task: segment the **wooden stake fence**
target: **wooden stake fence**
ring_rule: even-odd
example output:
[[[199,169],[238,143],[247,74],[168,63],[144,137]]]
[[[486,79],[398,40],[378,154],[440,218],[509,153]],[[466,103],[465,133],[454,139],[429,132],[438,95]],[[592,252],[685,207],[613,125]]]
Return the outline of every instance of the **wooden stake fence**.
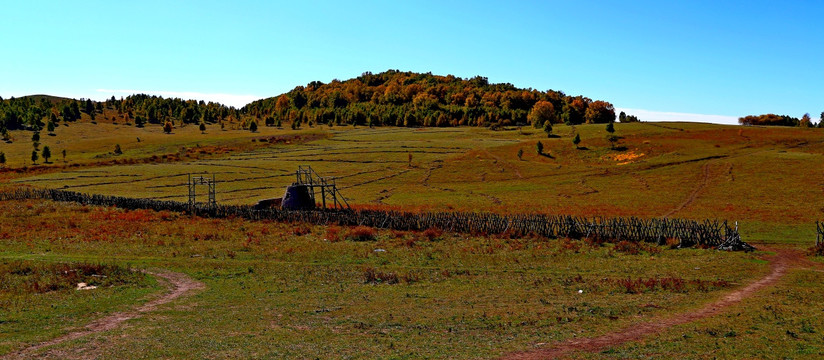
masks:
[[[360,210],[291,210],[273,209],[255,210],[251,206],[229,205],[192,206],[184,202],[129,198],[120,196],[92,195],[62,190],[22,188],[0,193],[0,200],[43,199],[92,205],[111,206],[127,209],[147,209],[190,213],[198,216],[215,218],[238,217],[254,220],[272,220],[284,222],[303,222],[322,225],[365,226],[406,231],[418,231],[435,228],[447,231],[480,235],[540,236],[551,238],[567,237],[577,239],[591,239],[609,242],[627,241],[655,243],[661,245],[677,240],[679,247],[701,246],[730,250],[750,250],[755,249],[741,240],[737,227],[731,228],[726,221],[711,220],[697,221],[681,219],[657,218],[651,219],[594,217],[590,218],[562,215],[529,214],[525,215],[502,215],[489,213],[437,212],[414,213],[395,211]],[[824,239],[824,226],[818,226],[819,239]]]

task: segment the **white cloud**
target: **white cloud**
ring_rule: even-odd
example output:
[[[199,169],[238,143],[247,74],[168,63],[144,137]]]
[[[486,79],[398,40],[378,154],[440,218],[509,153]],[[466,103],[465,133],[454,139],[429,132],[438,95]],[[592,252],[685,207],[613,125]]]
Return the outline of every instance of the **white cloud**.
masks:
[[[222,104],[239,108],[251,102],[263,98],[255,95],[243,95],[233,94],[211,93],[187,92],[165,91],[138,90],[122,89],[97,89],[96,92],[107,94],[109,96],[125,96],[135,94],[144,94],[162,96],[166,98],[179,98],[185,100],[190,100],[190,99],[216,102]]]
[[[678,121],[712,123],[719,124],[738,124],[738,118],[731,116],[700,114],[654,111],[639,109],[616,108],[616,113],[623,111],[629,115],[635,115],[642,121],[659,122],[657,121],[670,122]]]

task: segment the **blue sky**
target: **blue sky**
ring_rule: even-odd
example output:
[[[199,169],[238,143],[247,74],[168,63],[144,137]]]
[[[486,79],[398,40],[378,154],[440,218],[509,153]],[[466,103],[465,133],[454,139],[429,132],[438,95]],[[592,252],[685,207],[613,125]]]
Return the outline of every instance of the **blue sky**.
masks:
[[[286,1],[3,1],[0,28],[0,97],[42,94],[100,99],[140,92],[179,97],[218,100],[238,107],[254,99],[273,96],[314,80],[347,79],[368,71],[395,69],[470,77],[481,74],[490,80],[543,90],[553,89],[612,102],[619,109],[630,109],[644,120],[692,119],[726,123],[747,114],[780,113],[799,117],[807,111],[816,119],[824,109],[824,2],[816,1],[425,1]],[[717,115],[713,117],[697,117],[693,114]]]

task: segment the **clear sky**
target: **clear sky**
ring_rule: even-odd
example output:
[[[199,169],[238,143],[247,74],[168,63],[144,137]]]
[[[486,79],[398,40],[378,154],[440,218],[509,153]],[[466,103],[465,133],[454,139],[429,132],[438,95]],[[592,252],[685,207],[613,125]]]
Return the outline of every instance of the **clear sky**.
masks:
[[[618,109],[629,109],[643,120],[695,119],[726,123],[747,114],[776,113],[799,117],[809,111],[815,120],[824,109],[824,1],[645,1],[322,1],[72,1],[0,0],[0,97],[41,94],[98,99],[141,92],[160,95],[221,101],[238,107],[254,99],[273,96],[314,80],[350,79],[366,71],[379,72],[390,69],[469,77],[482,74],[492,82],[505,82],[541,90],[553,89],[612,102]],[[717,115],[703,118],[693,114]]]

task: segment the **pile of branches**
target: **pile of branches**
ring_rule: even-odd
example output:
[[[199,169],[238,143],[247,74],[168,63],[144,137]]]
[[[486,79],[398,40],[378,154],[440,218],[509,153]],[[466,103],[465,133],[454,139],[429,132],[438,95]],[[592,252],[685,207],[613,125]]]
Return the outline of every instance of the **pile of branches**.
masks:
[[[29,199],[43,199],[93,205],[111,206],[127,209],[150,209],[158,211],[184,212],[203,217],[219,218],[238,217],[253,220],[271,220],[285,222],[302,222],[322,225],[365,226],[406,231],[421,231],[434,228],[454,232],[482,235],[536,236],[555,238],[591,239],[608,242],[629,241],[676,245],[680,247],[696,246],[729,250],[753,250],[752,246],[743,242],[736,228],[731,228],[726,221],[709,220],[701,221],[661,218],[654,219],[597,217],[589,218],[564,215],[503,215],[490,213],[430,212],[415,213],[395,211],[365,210],[310,210],[256,209],[251,206],[233,205],[192,206],[183,202],[101,195],[92,195],[62,190],[21,188],[0,193],[0,200]]]

